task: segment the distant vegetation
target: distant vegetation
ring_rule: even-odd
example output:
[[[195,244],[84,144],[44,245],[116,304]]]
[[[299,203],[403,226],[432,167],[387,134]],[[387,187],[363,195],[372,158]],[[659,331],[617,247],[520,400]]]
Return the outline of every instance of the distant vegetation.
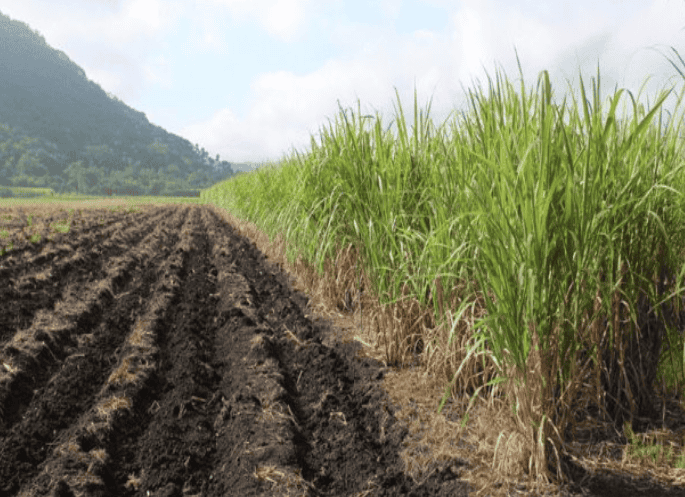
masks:
[[[0,71],[0,187],[45,187],[59,193],[72,193],[98,195],[148,195],[199,196],[200,190],[235,174],[231,163],[210,156],[204,149],[149,122],[144,114],[129,107],[86,77],[85,72],[61,51],[51,48],[42,36],[23,22],[12,20],[0,12],[0,65],[7,70]],[[12,189],[3,188],[0,197],[14,196]]]

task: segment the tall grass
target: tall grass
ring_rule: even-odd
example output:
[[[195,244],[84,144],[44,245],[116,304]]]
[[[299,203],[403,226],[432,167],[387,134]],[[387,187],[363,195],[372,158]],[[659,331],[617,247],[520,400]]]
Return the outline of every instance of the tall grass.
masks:
[[[437,322],[444,323],[455,309],[443,310],[441,301],[426,298],[439,278],[449,288],[463,288],[461,314],[467,302],[483,302],[484,312],[471,328],[476,346],[467,352],[488,355],[497,367],[497,376],[487,384],[502,386],[511,402],[512,415],[531,450],[529,465],[536,475],[548,476],[545,459],[558,452],[572,402],[580,395],[582,374],[592,371],[598,406],[610,405],[615,418],[627,400],[631,416],[641,408],[654,376],[668,370],[668,385],[682,383],[685,346],[675,327],[683,290],[683,152],[679,134],[682,117],[671,119],[664,129],[660,107],[671,92],[663,91],[650,111],[645,111],[630,92],[619,90],[608,101],[608,113],[602,109],[599,69],[590,100],[580,77],[582,101],[554,106],[548,72],[540,73],[536,93],[526,94],[521,71],[520,92],[498,72],[495,83],[488,77],[488,92],[468,90],[470,110],[436,128],[414,99],[413,125],[410,134],[399,98],[395,116],[396,134],[380,118],[342,110],[317,141],[312,138],[310,153],[285,157],[279,165],[243,175],[203,192],[203,199],[225,208],[239,217],[261,224],[268,232],[285,231],[292,250],[323,271],[323,260],[331,258],[337,242],[355,244],[382,303],[397,302],[406,284],[422,304],[433,304]],[[620,120],[615,116],[620,99],[627,94],[632,102],[632,118]],[[443,355],[464,358],[464,351],[456,350],[451,332]],[[665,332],[651,325],[657,317],[666,325]],[[663,336],[669,354],[658,355]],[[606,384],[615,403],[605,398]],[[612,370],[612,364],[619,364],[622,375]]]

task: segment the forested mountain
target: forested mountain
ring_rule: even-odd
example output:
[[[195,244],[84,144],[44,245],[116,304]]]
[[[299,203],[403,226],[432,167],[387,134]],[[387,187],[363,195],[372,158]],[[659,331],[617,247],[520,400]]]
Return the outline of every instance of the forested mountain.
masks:
[[[196,195],[199,190],[234,174],[231,163],[210,157],[204,149],[149,122],[144,113],[134,110],[87,78],[85,72],[63,52],[50,47],[42,36],[24,23],[0,14],[0,186],[14,186],[49,187],[58,192],[134,195],[151,194]]]

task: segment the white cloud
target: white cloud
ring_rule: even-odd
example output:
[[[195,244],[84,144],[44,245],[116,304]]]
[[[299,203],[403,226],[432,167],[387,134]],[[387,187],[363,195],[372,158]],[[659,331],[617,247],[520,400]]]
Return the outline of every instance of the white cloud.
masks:
[[[402,0],[378,0],[379,6],[381,11],[387,19],[393,20],[397,18],[403,3]]]
[[[447,34],[421,30],[402,36],[385,28],[357,23],[338,24],[334,37],[346,48],[344,57],[329,60],[318,69],[303,75],[280,71],[261,74],[251,85],[253,100],[245,119],[241,122],[231,113],[232,118],[224,120],[220,132],[214,133],[216,145],[241,143],[241,148],[247,151],[249,140],[248,130],[255,131],[253,148],[266,156],[275,157],[294,146],[300,151],[309,147],[310,134],[317,136],[322,127],[327,128],[339,114],[337,99],[345,110],[351,107],[356,113],[357,99],[361,102],[363,115],[380,113],[386,126],[394,116],[395,97],[393,87],[399,92],[406,119],[412,120],[414,84],[418,94],[420,108],[424,110],[429,99],[433,97],[431,113],[434,123],[440,124],[454,108],[466,109],[460,82],[468,89],[476,75],[483,84],[483,67],[493,76],[494,62],[501,62],[507,69],[507,76],[517,78],[519,73],[511,74],[514,42],[522,56],[525,75],[530,79],[538,76],[525,71],[525,66],[539,66],[552,58],[553,31],[541,22],[516,16],[515,10],[503,17],[491,3],[469,3],[453,15],[451,27]],[[210,134],[218,115],[192,129],[198,139]],[[236,148],[227,145],[225,155],[235,156]]]
[[[307,1],[297,0],[274,0],[267,8],[263,22],[268,32],[273,36],[284,41],[292,41],[299,34],[305,30],[306,13]]]
[[[161,36],[175,22],[183,11],[183,2],[176,0],[124,0],[120,2],[94,2],[82,0],[72,0],[69,7],[57,2],[34,1],[14,2],[9,10],[2,5],[3,12],[26,22],[34,29],[39,29],[47,38],[52,46],[59,46],[75,39],[80,44],[98,40],[115,46]],[[109,5],[103,8],[102,4]]]
[[[680,50],[681,55],[685,55],[682,42],[685,41],[685,2],[670,0],[660,0],[652,3],[621,25],[617,26],[613,39],[614,43],[619,47],[624,47],[626,56],[630,58],[629,62],[632,76],[625,82],[631,84],[641,84],[650,73],[657,79],[667,78],[676,72],[664,57],[677,58],[670,48],[673,44],[673,40],[681,40],[680,44],[673,47]]]
[[[170,64],[166,57],[162,56],[156,56],[154,60],[146,64],[143,68],[145,81],[152,84],[158,84],[165,88],[171,88],[173,83],[170,74]]]
[[[120,18],[125,18],[127,22],[124,29],[147,33],[159,31],[166,21],[163,14],[164,3],[159,0],[132,0],[126,3],[120,14]]]
[[[345,109],[352,106],[356,110],[356,97],[360,97],[363,112],[373,112],[364,108],[364,102],[377,101],[383,97],[390,82],[383,75],[379,78],[370,77],[378,65],[374,63],[356,61],[346,62],[333,61],[325,64],[321,69],[304,76],[297,76],[289,72],[281,71],[262,75],[251,85],[256,98],[244,120],[240,120],[229,110],[218,111],[210,120],[187,127],[182,131],[192,141],[196,140],[217,148],[222,155],[234,157],[238,160],[250,160],[258,149],[262,157],[280,157],[284,153],[290,154],[293,146],[299,153],[309,149],[311,135],[317,136],[322,126],[328,128],[328,117],[333,125],[339,110],[336,99],[340,99],[341,106]],[[357,95],[354,89],[361,89],[361,94]]]
[[[605,98],[612,94],[614,86],[638,88],[651,73],[654,81],[644,92],[651,95],[677,73],[660,53],[675,58],[669,46],[674,45],[685,58],[685,49],[675,44],[685,38],[685,3],[680,0],[602,0],[561,0],[543,3],[532,0],[464,0],[460,2],[445,0],[329,0],[321,2],[314,0],[71,0],[63,3],[49,0],[0,0],[1,12],[24,21],[44,35],[49,44],[65,52],[105,89],[152,116],[165,117],[155,122],[235,161],[280,156],[292,146],[300,150],[309,147],[310,137],[338,116],[337,100],[356,111],[358,98],[364,114],[380,113],[386,126],[394,116],[396,86],[407,117],[411,119],[415,84],[422,110],[432,96],[431,116],[436,124],[453,109],[469,109],[461,88],[472,89],[477,81],[487,90],[486,73],[494,79],[496,69],[503,68],[510,82],[518,86],[519,75],[513,47],[519,52],[528,91],[534,90],[540,70],[548,69],[558,103],[569,90],[565,78],[577,87],[580,68],[588,91],[599,58]],[[237,63],[228,45],[239,30],[256,31],[262,50],[270,44],[285,58],[274,67],[243,57]],[[422,8],[422,3],[444,8],[449,23],[441,30],[395,28],[400,15]],[[192,99],[195,109],[177,98],[199,84],[204,95]],[[314,34],[322,41],[312,52],[296,42]],[[183,59],[184,69],[179,70],[181,49],[203,63]],[[225,110],[214,110],[206,95],[221,102]],[[289,68],[297,58],[298,67],[309,67],[298,72]],[[203,122],[196,117],[213,111],[212,117]]]
[[[215,12],[223,14],[228,13],[234,22],[240,22],[248,18],[253,19],[273,37],[280,41],[289,42],[297,39],[307,30],[307,22],[311,13],[318,6],[311,0],[198,0],[199,5],[215,7]]]

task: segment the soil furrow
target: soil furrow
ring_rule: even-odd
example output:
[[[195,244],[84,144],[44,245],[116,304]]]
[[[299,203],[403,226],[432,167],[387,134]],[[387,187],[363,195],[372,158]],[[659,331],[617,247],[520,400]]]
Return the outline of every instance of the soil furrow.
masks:
[[[37,438],[45,444],[53,443],[55,436],[92,403],[92,397],[104,380],[114,358],[114,353],[133,321],[131,313],[149,293],[149,288],[159,268],[155,266],[148,268],[146,279],[138,274],[146,258],[159,254],[159,240],[154,231],[148,234],[135,253],[129,252],[101,268],[109,276],[105,279],[63,289],[65,298],[58,302],[53,314],[42,309],[32,327],[17,334],[10,344],[5,345],[0,356],[7,370],[0,374],[0,410],[3,414],[0,432],[3,436],[0,448],[0,479],[7,488],[18,480],[30,478],[45,457],[46,446],[42,445],[36,453],[27,453],[24,444],[26,438]],[[116,280],[130,280],[118,299],[111,293]],[[8,355],[8,349],[16,352],[11,361]],[[146,233],[144,224],[138,231],[142,236]],[[170,220],[174,227],[178,227],[178,221]]]
[[[25,214],[21,223],[13,223],[9,225],[0,222],[0,231],[8,233],[1,238],[0,251],[5,250],[9,251],[7,255],[23,257],[30,256],[52,242],[56,243],[62,240],[68,240],[78,239],[83,235],[96,235],[110,233],[112,225],[123,223],[121,227],[126,228],[132,223],[134,218],[140,219],[139,213],[123,213],[102,209],[98,210],[96,215],[92,214],[93,210],[80,211],[69,216],[49,216],[48,220],[43,220],[42,208],[32,219],[32,223],[29,227],[27,218]],[[56,223],[69,226],[69,233],[66,237],[50,225]],[[34,235],[40,235],[40,239],[36,241],[29,240]],[[13,263],[11,258],[6,264],[11,266]],[[11,212],[2,216],[10,216]]]
[[[150,374],[154,369],[158,350],[155,330],[159,329],[160,316],[166,312],[173,297],[179,286],[181,270],[190,253],[190,237],[181,229],[181,239],[168,253],[161,267],[162,276],[155,282],[150,292],[155,298],[146,304],[144,312],[137,318],[124,342],[115,353],[118,359],[104,385],[96,395],[93,404],[67,433],[63,433],[59,440],[66,440],[57,447],[40,475],[31,486],[33,495],[46,495],[55,484],[62,485],[66,484],[76,492],[83,492],[92,495],[110,495],[116,484],[109,470],[111,447],[110,432],[119,433],[124,425],[131,421],[126,415],[141,403],[141,395]],[[191,218],[186,224],[194,224]]]
[[[111,299],[117,282],[131,273],[135,264],[140,264],[141,256],[150,257],[159,253],[158,248],[159,243],[154,232],[145,237],[143,247],[139,247],[137,252],[129,250],[123,257],[111,259],[112,252],[99,259],[100,264],[85,255],[81,247],[74,256],[73,271],[66,277],[61,292],[64,298],[55,304],[53,313],[43,309],[38,311],[32,325],[28,328],[18,331],[11,340],[4,344],[0,357],[4,370],[0,371],[0,406],[4,405],[3,396],[11,393],[11,385],[15,384],[19,378],[26,378],[30,374],[35,375],[42,366],[50,363],[50,357],[56,360],[58,356],[62,356],[69,342],[73,341],[72,332],[78,335],[83,334],[83,329],[93,325],[106,302],[102,299]],[[92,277],[107,276],[104,280],[97,280],[88,284],[86,277]],[[18,410],[18,402],[12,402],[12,407]],[[6,412],[3,421],[7,425],[8,417]],[[142,235],[146,231],[139,231]]]
[[[9,252],[0,262],[19,283],[20,292],[2,294],[13,301],[24,298],[37,274],[53,270],[60,276],[51,285],[35,282],[43,296],[35,307],[1,304],[0,312],[11,314],[15,325],[0,354],[5,371],[0,376],[0,408],[4,409],[0,443],[0,495],[201,496],[301,495],[322,496],[467,495],[468,486],[452,470],[438,469],[419,482],[412,480],[399,455],[407,430],[395,420],[396,409],[380,386],[385,369],[373,359],[358,357],[358,343],[340,344],[330,338],[339,332],[325,321],[313,321],[307,296],[294,290],[291,279],[211,209],[203,206],[175,206],[119,215],[126,220],[92,234],[77,230],[63,235],[58,244],[69,244],[79,255],[79,263],[68,262],[58,247],[38,262],[34,254]],[[96,225],[85,209],[81,214],[85,226]],[[25,330],[16,316],[17,311],[29,317]],[[27,359],[32,352],[40,352],[34,362]]]
[[[87,272],[108,267],[102,261],[130,249],[134,239],[118,239],[126,225],[121,221],[98,233],[84,232],[77,236],[70,234],[59,234],[59,239],[42,244],[39,254],[32,250],[26,250],[20,253],[11,252],[4,257],[0,263],[0,281],[5,282],[0,288],[0,315],[5,317],[3,328],[0,332],[0,343],[8,339],[19,329],[28,327],[38,309],[51,308],[60,296],[64,286],[69,284],[80,285],[82,281],[93,280]],[[161,214],[140,219],[146,227],[137,233],[145,233],[159,222]],[[102,253],[89,254],[82,248],[91,246],[99,239],[108,240],[103,245]]]

